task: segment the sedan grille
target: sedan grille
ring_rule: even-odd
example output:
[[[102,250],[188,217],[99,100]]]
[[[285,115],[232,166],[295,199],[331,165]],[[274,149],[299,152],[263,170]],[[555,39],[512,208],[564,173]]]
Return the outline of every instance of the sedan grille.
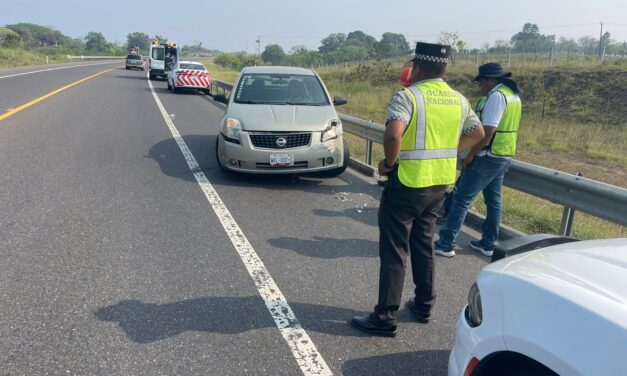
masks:
[[[250,137],[253,146],[261,148],[282,149],[300,147],[309,145],[311,138],[311,133],[300,133],[296,134],[251,134]]]

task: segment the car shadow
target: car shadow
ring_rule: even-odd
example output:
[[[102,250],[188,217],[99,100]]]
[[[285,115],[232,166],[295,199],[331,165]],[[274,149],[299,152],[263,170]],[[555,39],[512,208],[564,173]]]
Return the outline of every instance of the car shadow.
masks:
[[[423,376],[432,375],[446,375],[448,366],[448,358],[451,351],[445,350],[423,350],[425,351],[404,352],[349,360],[342,365],[342,374],[345,376],[357,376],[374,375],[381,376],[404,375],[419,375]]]
[[[125,332],[128,338],[137,343],[150,343],[173,337],[186,332],[193,331],[226,334],[236,334],[276,326],[268,312],[262,298],[257,296],[246,297],[207,297],[162,304],[145,303],[139,300],[123,300],[115,304],[97,309],[94,314],[100,321],[115,322]],[[352,309],[305,303],[289,303],[303,328],[308,331],[314,331],[337,336],[365,336],[360,332],[355,330],[346,323],[352,316],[366,314]]]
[[[339,239],[316,236],[309,240],[300,239],[292,237],[281,237],[267,240],[269,244],[277,248],[286,249],[293,251],[303,256],[329,259],[345,257],[378,257],[378,242],[362,239]]]
[[[143,74],[141,75],[119,75],[113,77],[115,78],[134,79],[137,80],[147,80],[147,79],[144,72],[140,72]]]
[[[347,201],[350,194],[359,194],[372,197],[372,200],[378,201],[381,193],[381,188],[375,185],[353,184],[355,178],[346,173],[334,178],[324,178],[309,174],[298,175],[294,174],[261,174],[227,173],[221,171],[217,163],[215,155],[215,147],[217,135],[184,135],[183,139],[192,152],[200,167],[214,186],[224,186],[253,187],[276,191],[297,189],[307,192],[321,193],[335,196],[342,201]],[[146,157],[155,160],[164,174],[191,182],[196,182],[195,178],[187,165],[175,140],[171,138],[159,142],[150,148]]]

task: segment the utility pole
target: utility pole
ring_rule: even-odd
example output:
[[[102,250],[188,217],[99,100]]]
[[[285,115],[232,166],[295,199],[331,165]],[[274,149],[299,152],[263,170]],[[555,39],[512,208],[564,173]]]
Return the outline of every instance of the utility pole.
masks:
[[[599,58],[601,61],[603,50],[603,45],[602,47],[603,41],[603,23],[601,20],[600,25],[600,30],[599,49]]]
[[[257,47],[257,56],[260,56],[261,53],[260,48],[261,40],[259,35],[256,41]]]

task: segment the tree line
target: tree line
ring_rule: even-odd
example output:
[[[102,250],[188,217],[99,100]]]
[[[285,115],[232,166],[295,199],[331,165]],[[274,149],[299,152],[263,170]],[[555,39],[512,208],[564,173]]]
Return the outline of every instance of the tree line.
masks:
[[[143,54],[147,54],[151,41],[156,39],[162,42],[168,42],[167,38],[160,35],[155,35],[151,38],[147,33],[139,32],[132,32],[127,35],[126,43],[122,44],[108,41],[101,32],[93,31],[88,32],[84,37],[72,38],[53,28],[29,23],[19,23],[0,27],[0,48],[13,49],[22,49],[49,54],[98,55],[108,55],[112,56],[125,55],[130,48],[138,47]],[[201,43],[189,46],[182,46],[182,54],[201,55],[207,55],[217,52],[204,48]]]

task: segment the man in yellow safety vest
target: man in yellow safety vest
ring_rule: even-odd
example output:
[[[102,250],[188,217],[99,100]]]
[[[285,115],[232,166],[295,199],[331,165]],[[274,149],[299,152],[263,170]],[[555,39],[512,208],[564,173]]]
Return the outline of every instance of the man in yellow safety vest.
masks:
[[[464,167],[450,201],[450,209],[444,226],[440,229],[439,238],[435,245],[435,253],[447,257],[453,257],[455,253],[454,249],[455,239],[463,223],[470,205],[479,192],[483,192],[487,213],[486,218],[482,226],[482,239],[469,242],[470,247],[486,256],[492,256],[495,242],[498,236],[502,207],[501,189],[504,177],[510,165],[516,150],[517,133],[522,111],[521,101],[519,95],[522,91],[511,78],[511,72],[506,72],[499,63],[488,63],[479,67],[479,74],[473,79],[479,83],[483,97],[478,103],[476,111],[481,120],[485,135],[483,139],[472,148],[463,163]]]
[[[416,46],[411,75],[411,85],[397,93],[390,101],[384,139],[385,158],[380,162],[378,168],[380,175],[387,175],[389,179],[382,194],[378,216],[380,235],[379,246],[380,260],[378,304],[370,315],[353,317],[350,322],[354,327],[372,334],[394,337],[396,333],[396,313],[400,307],[407,255],[411,253],[412,272],[415,285],[415,298],[409,301],[408,305],[419,322],[428,322],[435,299],[434,283],[433,240],[437,210],[441,206],[447,186],[455,182],[457,152],[471,147],[483,137],[483,130],[479,120],[464,96],[449,87],[443,78],[450,54],[451,46],[418,42]]]

